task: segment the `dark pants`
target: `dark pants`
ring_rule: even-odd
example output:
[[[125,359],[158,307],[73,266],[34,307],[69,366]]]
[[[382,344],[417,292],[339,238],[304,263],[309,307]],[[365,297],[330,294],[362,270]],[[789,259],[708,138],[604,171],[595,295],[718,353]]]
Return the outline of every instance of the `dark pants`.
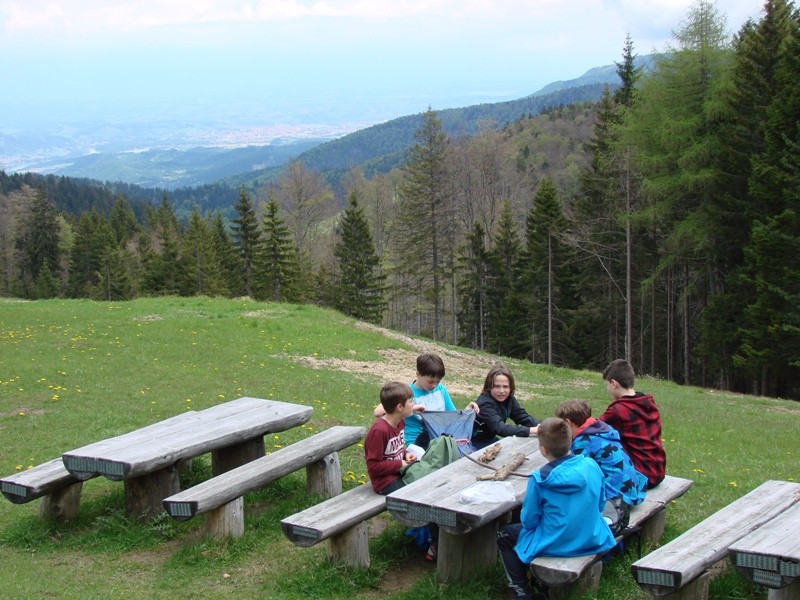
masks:
[[[406,485],[402,478],[398,478],[377,492],[378,494],[387,495],[402,488]],[[433,523],[429,523],[428,526],[431,538],[432,544],[438,544],[438,540],[439,528],[437,524]]]
[[[406,485],[402,479],[399,477],[381,489],[376,493],[383,495],[387,495],[402,488]]]
[[[542,596],[534,592],[529,579],[530,565],[521,561],[514,549],[522,528],[521,522],[502,526],[498,532],[497,542],[500,555],[510,587],[515,594],[515,600],[536,600]]]

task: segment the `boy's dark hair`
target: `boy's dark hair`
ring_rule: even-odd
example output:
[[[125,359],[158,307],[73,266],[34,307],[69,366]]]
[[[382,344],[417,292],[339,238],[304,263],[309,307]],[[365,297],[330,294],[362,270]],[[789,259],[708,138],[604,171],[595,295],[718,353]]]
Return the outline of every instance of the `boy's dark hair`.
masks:
[[[560,458],[567,455],[570,451],[572,440],[572,433],[567,423],[561,418],[555,417],[551,417],[544,420],[538,427],[538,438],[541,446],[547,449],[553,458]]]
[[[634,369],[628,361],[623,359],[616,359],[609,364],[603,371],[602,376],[605,381],[615,380],[624,388],[628,389],[633,388],[635,377]]]
[[[496,377],[498,375],[504,375],[508,378],[510,387],[510,395],[513,395],[515,391],[515,385],[514,378],[509,368],[502,364],[497,364],[490,369],[486,376],[483,388],[483,392],[490,394]]]
[[[568,420],[578,427],[582,426],[591,415],[591,406],[585,400],[575,399],[571,399],[564,402],[558,406],[555,412],[555,416],[562,419]]]
[[[392,381],[384,384],[380,392],[380,402],[386,413],[390,414],[395,412],[398,405],[403,404],[409,399],[413,397],[413,392],[409,385],[401,382]]]
[[[416,362],[416,367],[417,373],[421,376],[427,376],[436,377],[440,379],[445,376],[445,368],[443,360],[439,355],[430,353],[425,353],[418,356]]]

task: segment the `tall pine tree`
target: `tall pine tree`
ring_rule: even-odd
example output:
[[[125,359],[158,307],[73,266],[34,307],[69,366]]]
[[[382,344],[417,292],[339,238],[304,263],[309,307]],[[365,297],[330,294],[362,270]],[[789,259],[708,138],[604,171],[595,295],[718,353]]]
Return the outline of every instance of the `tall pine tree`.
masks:
[[[400,226],[400,269],[412,277],[414,289],[419,292],[418,300],[427,300],[432,304],[433,322],[429,334],[435,339],[440,339],[443,331],[443,299],[446,276],[446,261],[444,255],[453,221],[450,191],[448,184],[446,159],[448,142],[441,120],[430,107],[423,116],[423,123],[415,133],[416,144],[409,150],[409,158],[404,169],[404,176],[399,190],[401,201]],[[407,295],[414,290],[406,290]]]
[[[382,272],[380,262],[375,250],[371,234],[363,210],[358,203],[357,194],[351,193],[348,205],[343,214],[339,230],[339,238],[334,249],[334,254],[337,260],[336,307],[342,312],[361,320],[379,324],[386,308],[386,302],[384,298],[385,276]]]
[[[261,259],[260,255],[262,250],[263,243],[259,229],[257,215],[246,187],[242,184],[234,209],[237,215],[232,221],[231,229],[233,242],[239,256],[239,268],[241,275],[243,289],[238,292],[248,296],[254,296],[256,285],[255,279],[256,266]]]

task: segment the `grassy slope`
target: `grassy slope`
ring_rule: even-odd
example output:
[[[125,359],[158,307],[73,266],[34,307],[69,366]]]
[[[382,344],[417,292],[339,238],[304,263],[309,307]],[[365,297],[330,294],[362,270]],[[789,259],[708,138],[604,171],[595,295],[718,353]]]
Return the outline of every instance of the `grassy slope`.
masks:
[[[188,408],[199,409],[244,395],[305,403],[316,409],[308,426],[271,437],[267,445],[281,446],[332,424],[369,424],[380,383],[388,378],[411,379],[414,363],[387,365],[386,355],[416,355],[416,344],[357,327],[339,314],[305,306],[264,304],[250,301],[170,298],[108,304],[85,301],[0,302],[0,474],[5,475],[55,457],[68,450],[172,416]],[[22,506],[0,500],[0,587],[14,598],[64,597],[111,598],[130,596],[204,598],[230,595],[272,598],[450,598],[454,593],[464,598],[507,597],[500,569],[456,591],[436,586],[431,568],[420,567],[418,555],[408,548],[400,526],[387,517],[377,521],[386,528],[373,539],[373,568],[355,573],[325,564],[323,546],[298,550],[280,535],[278,520],[314,502],[304,495],[304,476],[297,473],[247,498],[247,532],[240,541],[214,542],[199,538],[200,519],[178,524],[166,518],[142,526],[121,516],[122,485],[101,479],[85,482],[81,520],[64,526],[39,523],[34,502]],[[797,403],[680,386],[642,377],[635,387],[653,393],[662,411],[669,473],[694,479],[695,487],[669,510],[667,540],[767,479],[799,479],[800,473],[796,444],[800,407]],[[532,414],[547,417],[564,398],[583,397],[600,413],[609,400],[597,373],[564,370],[509,361],[516,375],[520,398]],[[644,598],[628,574],[631,553],[606,567],[600,598]],[[481,368],[448,374],[453,389],[475,391],[457,394],[456,405],[463,405],[477,394],[483,374],[495,357],[458,350]],[[735,575],[715,582],[711,598],[761,598]],[[348,486],[366,479],[360,447],[341,453]],[[208,477],[208,460],[197,460],[188,480]],[[331,367],[340,362],[355,374]]]

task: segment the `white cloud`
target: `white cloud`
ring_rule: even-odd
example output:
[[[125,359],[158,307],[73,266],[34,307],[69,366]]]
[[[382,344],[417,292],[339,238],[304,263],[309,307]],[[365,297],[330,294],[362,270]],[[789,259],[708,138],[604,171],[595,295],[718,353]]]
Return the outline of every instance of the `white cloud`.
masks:
[[[350,18],[383,19],[414,17],[452,19],[474,19],[494,21],[508,19],[540,21],[557,17],[563,26],[569,26],[569,19],[604,10],[600,0],[447,0],[164,0],[0,0],[0,12],[5,14],[5,32],[9,34],[46,29],[83,33],[205,23],[316,18]],[[624,0],[619,7],[642,14],[641,7],[648,6],[647,13],[664,15],[673,14],[669,7],[684,7],[687,0]]]

